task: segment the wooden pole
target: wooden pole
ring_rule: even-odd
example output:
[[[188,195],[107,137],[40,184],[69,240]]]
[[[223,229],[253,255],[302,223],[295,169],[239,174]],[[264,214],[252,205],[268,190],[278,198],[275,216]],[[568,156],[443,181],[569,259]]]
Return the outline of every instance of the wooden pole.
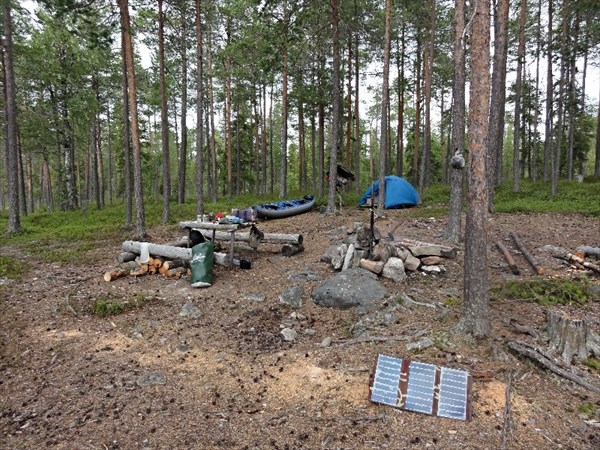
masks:
[[[521,274],[512,256],[509,252],[507,248],[499,241],[498,240],[497,245],[498,247],[504,256],[512,273],[516,275],[517,275]]]
[[[518,248],[521,252],[527,261],[537,274],[542,275],[544,274],[545,270],[543,267],[538,266],[535,260],[531,254],[527,249],[517,234],[511,231],[510,235],[513,240]]]

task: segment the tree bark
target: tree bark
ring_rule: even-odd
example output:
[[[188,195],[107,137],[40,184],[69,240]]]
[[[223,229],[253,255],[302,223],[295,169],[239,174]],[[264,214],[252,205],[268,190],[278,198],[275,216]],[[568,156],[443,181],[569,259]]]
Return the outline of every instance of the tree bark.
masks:
[[[468,158],[468,206],[466,228],[464,267],[464,316],[461,324],[463,330],[476,336],[488,336],[491,331],[489,308],[489,287],[487,267],[487,238],[485,226],[488,206],[486,178],[486,146],[488,130],[489,94],[489,33],[490,29],[489,16],[490,0],[478,0],[474,14],[471,37],[471,72],[478,75],[471,80],[469,109]]]
[[[167,92],[165,74],[164,26],[163,0],[158,0],[159,52],[159,78],[160,92],[161,114],[161,135],[162,157],[162,190],[163,200],[162,223],[167,223],[170,217],[170,193],[171,189],[170,166],[169,131],[169,124],[167,104]]]
[[[558,185],[560,176],[561,156],[561,152],[563,133],[563,124],[564,104],[565,100],[564,91],[566,72],[566,68],[568,28],[568,10],[567,1],[563,0],[562,5],[562,18],[561,35],[560,58],[560,68],[559,91],[556,132],[556,139],[554,145],[552,159],[551,196],[555,196],[558,191]]]
[[[196,211],[197,215],[204,215],[204,194],[203,190],[204,172],[204,159],[203,155],[204,151],[203,108],[204,93],[203,86],[204,79],[203,60],[203,38],[202,15],[202,0],[196,0],[195,3],[196,49],[196,82],[197,86],[196,101],[196,120],[197,124],[196,129],[196,193],[197,197],[196,202]]]
[[[188,80],[187,35],[187,11],[186,2],[181,2],[181,37],[180,44],[181,68],[182,72],[181,79],[182,86],[181,105],[181,139],[178,170],[178,195],[177,200],[179,204],[185,204],[186,184],[187,158],[188,132],[187,127],[187,104],[188,100],[187,96]],[[201,62],[197,67],[200,74],[198,76],[199,82],[197,95],[202,101],[202,87]],[[197,132],[202,134],[202,113],[199,116]],[[201,50],[201,40],[200,43],[200,60],[202,59]],[[199,151],[202,152],[202,147],[199,147]],[[199,28],[200,32],[200,40],[201,38],[201,28]]]
[[[132,40],[130,31],[130,22],[128,6],[128,0],[118,0],[120,10],[121,24],[124,41],[128,84],[127,89],[128,96],[129,112],[131,116],[131,135],[133,151],[133,158],[134,172],[133,176],[134,184],[134,192],[136,207],[136,236],[141,238],[146,235],[142,180],[141,161],[141,151],[136,91],[135,71],[133,57],[134,56]]]
[[[384,216],[386,189],[385,183],[386,169],[386,159],[389,153],[388,140],[388,116],[389,94],[389,75],[390,57],[391,35],[391,0],[386,0],[385,7],[385,26],[384,49],[383,74],[382,96],[381,115],[380,155],[379,174],[378,216]]]
[[[279,197],[284,198],[287,194],[287,164],[288,112],[288,25],[288,4],[287,0],[284,0],[283,8],[284,18],[284,23],[283,25],[284,31],[282,79],[282,110],[281,133],[281,147],[280,160],[281,158],[280,174]]]
[[[17,174],[18,166],[17,119],[16,96],[16,86],[13,59],[13,47],[12,28],[11,5],[11,1],[5,1],[3,10],[4,46],[4,75],[5,103],[6,137],[7,163],[8,197],[8,215],[7,234],[13,234],[21,230],[20,220],[18,193],[18,178]]]
[[[553,44],[553,26],[552,22],[553,14],[553,0],[548,0],[548,17],[547,48],[546,102],[545,113],[545,129],[544,156],[543,177],[546,182],[552,178],[552,155],[553,107],[553,74],[552,70],[553,64],[552,48]]]
[[[465,135],[465,46],[463,37],[465,26],[465,0],[455,0],[454,33],[454,64],[453,87],[452,118],[452,141],[451,145],[454,153],[464,154]],[[450,174],[450,198],[447,227],[444,234],[444,238],[455,243],[459,241],[461,234],[461,220],[463,191],[463,168],[453,167]]]
[[[337,172],[337,153],[339,141],[340,107],[340,64],[339,21],[338,0],[331,0],[331,6],[332,37],[333,55],[332,98],[332,123],[331,142],[329,171],[330,175],[329,180],[328,199],[326,211],[329,215],[336,212],[335,198],[336,194]]]
[[[419,177],[419,192],[422,194],[425,188],[429,186],[431,182],[431,90],[434,59],[435,37],[435,23],[436,21],[435,0],[430,0],[427,5],[428,16],[427,35],[424,52],[424,88],[425,92],[424,103],[425,111],[423,145],[423,154]]]
[[[131,144],[129,112],[128,93],[128,76],[127,74],[125,33],[122,32],[121,40],[122,68],[122,85],[123,103],[122,107],[123,121],[123,137],[124,143],[123,154],[124,162],[123,169],[124,185],[125,189],[124,193],[125,209],[125,227],[132,227],[132,201],[133,197],[132,193]]]
[[[520,162],[520,149],[519,147],[521,131],[521,98],[522,92],[523,70],[525,54],[525,32],[527,8],[527,0],[521,0],[519,22],[519,40],[517,56],[516,86],[515,91],[514,125],[513,136],[513,176],[512,189],[514,193],[519,192]]]

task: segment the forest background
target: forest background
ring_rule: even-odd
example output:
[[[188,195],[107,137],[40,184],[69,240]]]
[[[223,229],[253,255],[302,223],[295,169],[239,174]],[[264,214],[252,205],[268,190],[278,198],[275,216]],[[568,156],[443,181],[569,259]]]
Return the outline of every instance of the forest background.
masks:
[[[4,76],[6,122],[16,118],[16,158],[10,167],[10,136],[0,150],[7,153],[0,160],[0,211],[10,210],[11,174],[21,217],[40,209],[49,211],[97,208],[120,201],[125,205],[125,225],[133,224],[133,195],[163,203],[163,222],[170,219],[169,203],[195,200],[200,213],[205,198],[213,202],[247,193],[266,199],[300,193],[326,194],[325,174],[336,159],[357,174],[351,190],[359,195],[374,178],[391,172],[409,179],[422,195],[432,183],[450,183],[450,161],[456,149],[466,153],[463,123],[456,120],[457,50],[467,51],[462,92],[470,82],[470,28],[476,4],[433,0],[388,2],[380,1],[340,2],[338,17],[332,18],[330,3],[317,1],[287,2],[240,0],[153,1],[59,0],[13,4],[11,30],[16,109],[10,112],[7,98],[8,76]],[[520,180],[529,179],[555,196],[559,178],[596,180],[600,175],[600,153],[598,113],[600,49],[600,9],[594,0],[493,1],[492,2],[492,84],[503,86],[500,93],[491,92],[490,130],[494,124],[501,133],[488,136],[487,175],[492,187],[511,181],[513,193],[520,191]],[[143,204],[136,198],[138,232],[143,233]],[[131,68],[127,68],[126,35],[133,36]],[[464,29],[457,32],[456,7],[461,7]],[[140,112],[134,125],[131,98],[131,92]],[[6,8],[5,4],[4,55],[8,55]],[[391,69],[388,83],[382,83],[386,65]],[[456,143],[456,129],[463,128],[462,143]],[[124,11],[131,12],[130,27],[124,23]]]

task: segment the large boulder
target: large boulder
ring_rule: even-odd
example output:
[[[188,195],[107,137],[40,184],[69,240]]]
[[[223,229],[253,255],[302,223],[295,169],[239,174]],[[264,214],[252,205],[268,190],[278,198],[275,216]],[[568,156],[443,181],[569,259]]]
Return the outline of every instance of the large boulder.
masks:
[[[311,294],[311,298],[317,305],[341,309],[346,309],[357,306],[369,305],[378,300],[384,298],[387,294],[387,290],[378,280],[376,275],[362,268],[351,268],[336,275],[321,284],[314,289]]]

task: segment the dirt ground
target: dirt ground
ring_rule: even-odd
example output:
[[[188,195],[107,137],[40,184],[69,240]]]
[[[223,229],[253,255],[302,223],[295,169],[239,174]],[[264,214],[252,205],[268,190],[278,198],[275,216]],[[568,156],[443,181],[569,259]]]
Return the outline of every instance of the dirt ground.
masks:
[[[257,255],[241,255],[253,261],[251,270],[216,268],[216,283],[208,289],[192,289],[186,279],[175,280],[156,275],[105,282],[101,276],[112,267],[121,242],[99,242],[93,265],[47,264],[9,248],[0,249],[2,255],[24,258],[32,270],[20,281],[0,285],[0,448],[117,449],[380,449],[428,448],[451,449],[499,449],[502,441],[507,375],[512,374],[510,449],[582,449],[600,448],[599,422],[585,421],[578,409],[583,402],[600,402],[600,397],[510,354],[504,345],[506,340],[533,340],[506,325],[511,317],[543,334],[548,308],[531,302],[492,298],[493,338],[477,342],[453,331],[462,313],[462,245],[456,260],[447,260],[445,275],[413,274],[401,283],[382,280],[391,296],[380,305],[382,309],[404,292],[417,302],[444,304],[443,310],[426,307],[398,309],[396,323],[368,331],[373,336],[407,336],[407,340],[339,345],[351,338],[349,328],[361,318],[355,309],[337,310],[316,306],[310,298],[311,289],[321,281],[295,281],[289,277],[309,269],[326,281],[335,271],[319,259],[331,243],[333,230],[369,220],[369,211],[345,207],[342,214],[327,217],[315,211],[292,218],[260,222],[258,226],[263,232],[302,233],[306,251],[288,258],[280,256],[278,246],[262,244]],[[473,416],[468,422],[428,416],[369,402],[369,380],[378,353],[467,370],[473,374]],[[489,222],[488,263],[491,285],[496,286],[513,277],[494,244],[501,239],[512,249],[509,232],[517,231],[551,276],[576,277],[576,272],[540,250],[545,244],[573,248],[600,244],[600,225],[597,218],[551,214],[498,214]],[[440,243],[446,219],[408,218],[403,211],[391,211],[376,224],[382,231],[401,219],[396,235]],[[100,317],[92,313],[91,302],[109,293],[118,298],[149,298],[143,306],[118,315]],[[600,301],[582,307],[562,306],[565,311],[598,326]],[[279,302],[279,295],[290,286],[304,287],[303,307],[295,310]],[[155,242],[166,242],[182,236],[176,225],[148,229]],[[437,344],[422,351],[410,352],[405,347],[415,334],[430,336]],[[193,303],[202,314],[195,319],[179,315],[183,305]],[[299,332],[295,342],[285,342],[279,332],[286,326]],[[522,256],[515,257],[524,277],[533,275]],[[581,366],[595,384],[600,386],[600,376]],[[262,294],[264,301],[248,298],[248,294]],[[320,345],[328,336],[333,342],[328,348]],[[589,278],[598,286],[600,277]]]

